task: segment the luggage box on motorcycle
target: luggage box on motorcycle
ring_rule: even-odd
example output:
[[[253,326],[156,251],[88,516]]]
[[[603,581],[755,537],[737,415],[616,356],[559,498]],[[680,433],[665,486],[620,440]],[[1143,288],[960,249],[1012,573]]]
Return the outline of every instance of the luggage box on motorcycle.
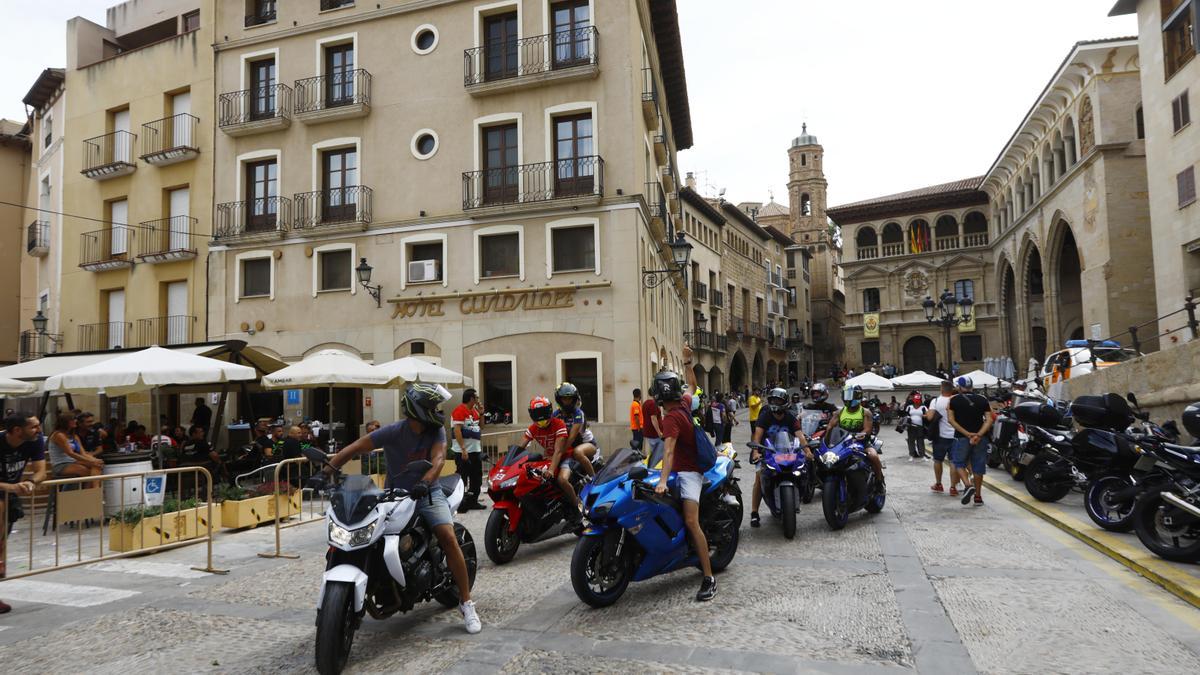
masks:
[[[1052,405],[1035,401],[1031,401],[1016,404],[1012,410],[1015,417],[1022,423],[1042,427],[1061,427],[1064,423],[1063,414]]]
[[[1073,419],[1083,426],[1087,427],[1119,431],[1126,429],[1135,419],[1132,410],[1124,398],[1114,393],[1110,393],[1102,396],[1082,396],[1075,399],[1072,403],[1070,408]]]

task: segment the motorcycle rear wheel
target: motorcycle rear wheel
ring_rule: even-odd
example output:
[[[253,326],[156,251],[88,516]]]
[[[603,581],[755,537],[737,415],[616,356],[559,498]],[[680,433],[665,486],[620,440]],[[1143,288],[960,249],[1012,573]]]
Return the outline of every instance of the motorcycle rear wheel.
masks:
[[[473,539],[469,532],[462,524],[455,522],[453,525],[456,538],[465,561],[468,573],[468,588],[473,588],[476,577],[477,567],[477,554]],[[457,608],[461,601],[460,594],[456,585],[451,578],[450,586],[433,597],[443,607],[450,608]]]
[[[1057,502],[1070,493],[1074,483],[1069,478],[1056,480],[1051,476],[1050,463],[1044,456],[1040,456],[1030,463],[1026,469],[1024,480],[1028,492],[1036,499],[1043,502]]]
[[[835,531],[844,528],[848,521],[849,513],[849,505],[843,493],[842,479],[835,476],[826,480],[822,488],[822,497],[824,516],[831,529]]]
[[[490,560],[497,565],[502,565],[510,562],[515,556],[521,544],[521,539],[519,533],[510,531],[508,512],[495,508],[489,516],[485,529],[485,550]]]
[[[801,503],[808,504],[812,502],[814,497],[817,485],[817,479],[810,474],[805,479],[800,492]]]
[[[335,675],[345,668],[352,647],[356,624],[353,605],[355,597],[354,585],[346,582],[331,582],[326,587],[318,618],[315,649],[316,666],[320,675]]]
[[[1017,482],[1022,482],[1024,478],[1025,467],[1013,461],[1011,461],[1006,452],[1006,454],[1002,456],[1001,461],[1006,471],[1012,479]]]
[[[1134,528],[1139,539],[1147,549],[1164,559],[1179,562],[1200,562],[1200,524],[1173,528],[1162,522],[1164,511],[1169,508],[1173,508],[1162,499],[1161,493],[1171,490],[1164,488],[1151,488],[1137,500],[1133,516]],[[1191,542],[1186,544],[1182,537],[1187,537]]]
[[[1089,485],[1085,495],[1085,510],[1094,523],[1105,530],[1116,532],[1130,532],[1134,526],[1133,515],[1135,504],[1132,499],[1127,505],[1110,505],[1108,499],[1112,494],[1129,488],[1132,483],[1127,477],[1110,475],[1100,477]]]
[[[790,540],[794,538],[796,534],[797,499],[796,488],[793,484],[784,484],[779,487],[780,512],[783,528],[783,533],[786,539]]]
[[[628,547],[622,553],[622,558],[613,562],[609,571],[611,577],[600,580],[601,573],[598,569],[604,548],[605,536],[585,536],[578,541],[572,557],[571,566],[571,579],[573,588],[579,598],[589,605],[597,608],[611,606],[623,595],[631,579],[632,573],[628,558]],[[596,588],[591,587],[596,583]]]

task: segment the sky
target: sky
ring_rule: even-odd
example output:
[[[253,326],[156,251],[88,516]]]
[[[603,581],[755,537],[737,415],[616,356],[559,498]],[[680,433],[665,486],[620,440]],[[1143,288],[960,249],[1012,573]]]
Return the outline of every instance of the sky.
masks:
[[[776,200],[786,205],[787,149],[805,121],[824,147],[830,206],[984,174],[1076,41],[1137,34],[1135,17],[1106,18],[1115,0],[836,0],[678,0],[695,146],[679,155],[680,171],[695,171],[700,191],[715,195],[722,187],[731,202]],[[0,0],[0,43],[5,66],[0,75],[0,117],[24,120],[23,97],[44,67],[65,65],[65,21],[78,14],[101,24],[111,0]]]

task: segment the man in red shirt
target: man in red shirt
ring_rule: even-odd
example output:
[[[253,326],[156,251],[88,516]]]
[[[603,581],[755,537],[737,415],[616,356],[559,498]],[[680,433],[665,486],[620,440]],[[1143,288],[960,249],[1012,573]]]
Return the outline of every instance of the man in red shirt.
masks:
[[[659,407],[651,393],[642,404],[642,419],[643,453],[648,457],[654,456],[656,451],[661,455],[663,442],[661,437],[662,433],[661,423],[662,415]]]
[[[568,507],[568,517],[576,521],[581,519],[580,501],[569,481],[570,473],[564,466],[560,471],[560,466],[567,457],[566,446],[568,431],[566,423],[561,419],[553,415],[553,407],[547,397],[537,396],[530,401],[529,413],[533,422],[526,430],[524,439],[519,446],[524,449],[535,440],[551,458],[551,465],[544,475],[548,478],[553,477],[564,498],[564,504],[574,506],[573,510]]]
[[[684,521],[704,575],[701,587],[696,597],[697,601],[709,601],[716,595],[716,582],[711,566],[706,538],[699,522],[699,502],[703,478],[698,462],[693,423],[691,416],[691,397],[683,392],[683,382],[678,374],[663,370],[655,378],[650,392],[665,410],[661,427],[665,448],[660,478],[655,493],[664,494],[667,490],[667,479],[672,471],[676,472],[681,496]],[[689,387],[695,388],[691,350],[685,345],[683,371],[687,374]]]
[[[458,471],[467,487],[463,502],[458,509],[460,513],[473,509],[486,509],[485,505],[478,503],[482,487],[482,478],[480,408],[478,396],[475,389],[469,388],[463,392],[462,401],[452,412],[452,450]]]

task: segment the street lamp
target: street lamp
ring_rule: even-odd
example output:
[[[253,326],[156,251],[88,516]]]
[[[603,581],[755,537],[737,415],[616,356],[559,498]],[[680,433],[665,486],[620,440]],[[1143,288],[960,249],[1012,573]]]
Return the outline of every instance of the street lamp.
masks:
[[[951,360],[951,329],[955,326],[971,322],[972,318],[971,311],[974,303],[971,297],[957,298],[949,289],[945,289],[936,302],[928,295],[922,303],[927,322],[932,325],[937,325],[943,328],[945,336],[945,352],[947,360]]]
[[[356,268],[356,271],[359,282],[377,302],[377,307],[381,307],[381,285],[370,286],[373,271],[373,267],[369,265],[365,256]]]
[[[35,330],[40,335],[44,335],[46,332],[46,327],[48,322],[48,318],[44,316],[41,310],[39,309],[31,320]]]
[[[689,263],[693,246],[686,241],[685,235],[681,232],[677,232],[674,240],[667,243],[671,253],[673,268],[661,270],[642,270],[643,278],[643,283],[646,288],[655,288],[675,273],[686,279],[686,269]]]

